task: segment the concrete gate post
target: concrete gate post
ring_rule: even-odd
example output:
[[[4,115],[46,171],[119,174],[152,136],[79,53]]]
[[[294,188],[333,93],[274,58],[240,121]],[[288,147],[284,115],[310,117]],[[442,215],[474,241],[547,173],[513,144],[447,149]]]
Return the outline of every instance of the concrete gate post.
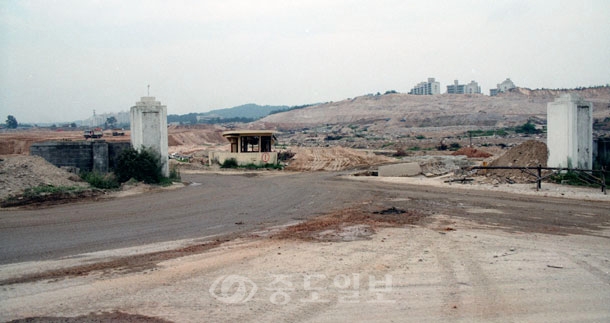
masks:
[[[168,146],[167,121],[167,108],[153,97],[142,97],[130,111],[131,131],[131,143],[135,150],[140,150],[143,148],[149,148],[157,152],[160,156],[162,164],[162,172],[164,176],[169,177]]]
[[[549,151],[549,158],[547,163],[549,167],[568,167],[586,169],[592,169],[592,163],[593,144],[592,133],[592,103],[584,101],[581,97],[575,94],[564,94],[553,102],[547,103],[547,144]]]

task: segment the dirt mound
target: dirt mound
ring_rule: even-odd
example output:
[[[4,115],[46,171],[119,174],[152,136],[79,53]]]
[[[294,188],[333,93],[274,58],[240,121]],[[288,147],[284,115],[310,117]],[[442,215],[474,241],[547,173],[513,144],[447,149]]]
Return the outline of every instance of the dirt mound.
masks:
[[[470,158],[485,158],[493,156],[493,155],[484,151],[469,147],[464,147],[452,153],[453,156],[462,155],[464,155]]]
[[[540,165],[547,167],[548,151],[546,144],[542,142],[534,140],[530,140],[510,149],[503,155],[491,162],[489,166],[519,166],[534,167]],[[529,182],[535,179],[533,176],[526,174],[519,170],[515,169],[516,170],[498,170],[488,171],[488,176],[493,176],[503,181],[516,182]]]
[[[70,173],[51,164],[41,157],[37,156],[13,155],[2,155],[0,158],[0,201],[11,195],[16,195],[23,192],[25,189],[42,185],[61,186],[77,186],[88,187],[88,184],[84,183],[77,175]]]
[[[341,147],[333,147],[331,148],[300,148],[295,151],[296,153],[289,163],[286,169],[296,171],[335,171],[353,168],[362,166],[366,166],[380,164],[393,160],[383,156],[378,156],[372,153]]]

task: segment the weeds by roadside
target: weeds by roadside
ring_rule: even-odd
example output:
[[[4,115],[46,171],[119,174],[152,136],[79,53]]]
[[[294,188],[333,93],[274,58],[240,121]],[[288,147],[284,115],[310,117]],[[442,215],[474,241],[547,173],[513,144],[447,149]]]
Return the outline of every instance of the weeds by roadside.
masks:
[[[116,177],[113,173],[103,174],[96,172],[87,172],[81,174],[81,178],[92,186],[96,188],[103,189],[115,189],[120,187],[120,183],[118,181]]]
[[[601,184],[602,180],[596,176],[584,172],[570,171],[565,172],[552,175],[549,179],[553,182],[558,184],[562,184],[576,186],[597,187]],[[610,176],[604,176],[605,182],[606,185],[610,185]],[[595,174],[599,176],[599,173]]]
[[[236,159],[232,158],[228,158],[230,159],[226,159],[221,165],[221,168],[240,168],[252,170],[257,169],[275,169],[280,170],[284,168],[284,166],[278,163],[278,164],[267,163],[262,165],[251,163],[244,165],[239,165]]]

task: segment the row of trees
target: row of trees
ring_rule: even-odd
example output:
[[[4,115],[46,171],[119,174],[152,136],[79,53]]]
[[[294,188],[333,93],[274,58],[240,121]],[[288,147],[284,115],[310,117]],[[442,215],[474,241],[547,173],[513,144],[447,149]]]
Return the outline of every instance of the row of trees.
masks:
[[[19,125],[18,121],[16,119],[13,115],[8,115],[6,120],[5,123],[6,128],[13,129],[17,128]],[[114,116],[110,116],[112,117],[107,118],[105,124],[105,128],[114,128],[117,124],[117,120]],[[74,122],[70,124],[70,127],[75,128],[78,126]],[[57,126],[55,126],[51,128],[55,128]]]

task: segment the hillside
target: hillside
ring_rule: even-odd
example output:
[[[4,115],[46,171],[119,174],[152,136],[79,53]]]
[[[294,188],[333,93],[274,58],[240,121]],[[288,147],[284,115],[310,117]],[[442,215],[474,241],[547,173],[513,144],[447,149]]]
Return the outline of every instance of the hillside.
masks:
[[[532,90],[524,88],[518,88],[494,97],[483,95],[455,95],[447,94],[432,96],[422,96],[403,94],[369,95],[341,101],[321,104],[301,109],[270,115],[260,120],[258,124],[287,129],[326,124],[381,124],[385,127],[439,127],[473,125],[495,127],[522,123],[531,118],[546,119],[546,104],[563,93],[574,92],[594,103],[594,118],[603,118],[610,115],[610,87],[601,87],[578,90]]]
[[[200,114],[200,115],[205,116],[225,118],[244,118],[257,119],[269,115],[272,111],[285,110],[289,108],[288,106],[272,106],[268,105],[262,106],[255,104],[250,103],[243,105],[225,109],[219,109]]]

